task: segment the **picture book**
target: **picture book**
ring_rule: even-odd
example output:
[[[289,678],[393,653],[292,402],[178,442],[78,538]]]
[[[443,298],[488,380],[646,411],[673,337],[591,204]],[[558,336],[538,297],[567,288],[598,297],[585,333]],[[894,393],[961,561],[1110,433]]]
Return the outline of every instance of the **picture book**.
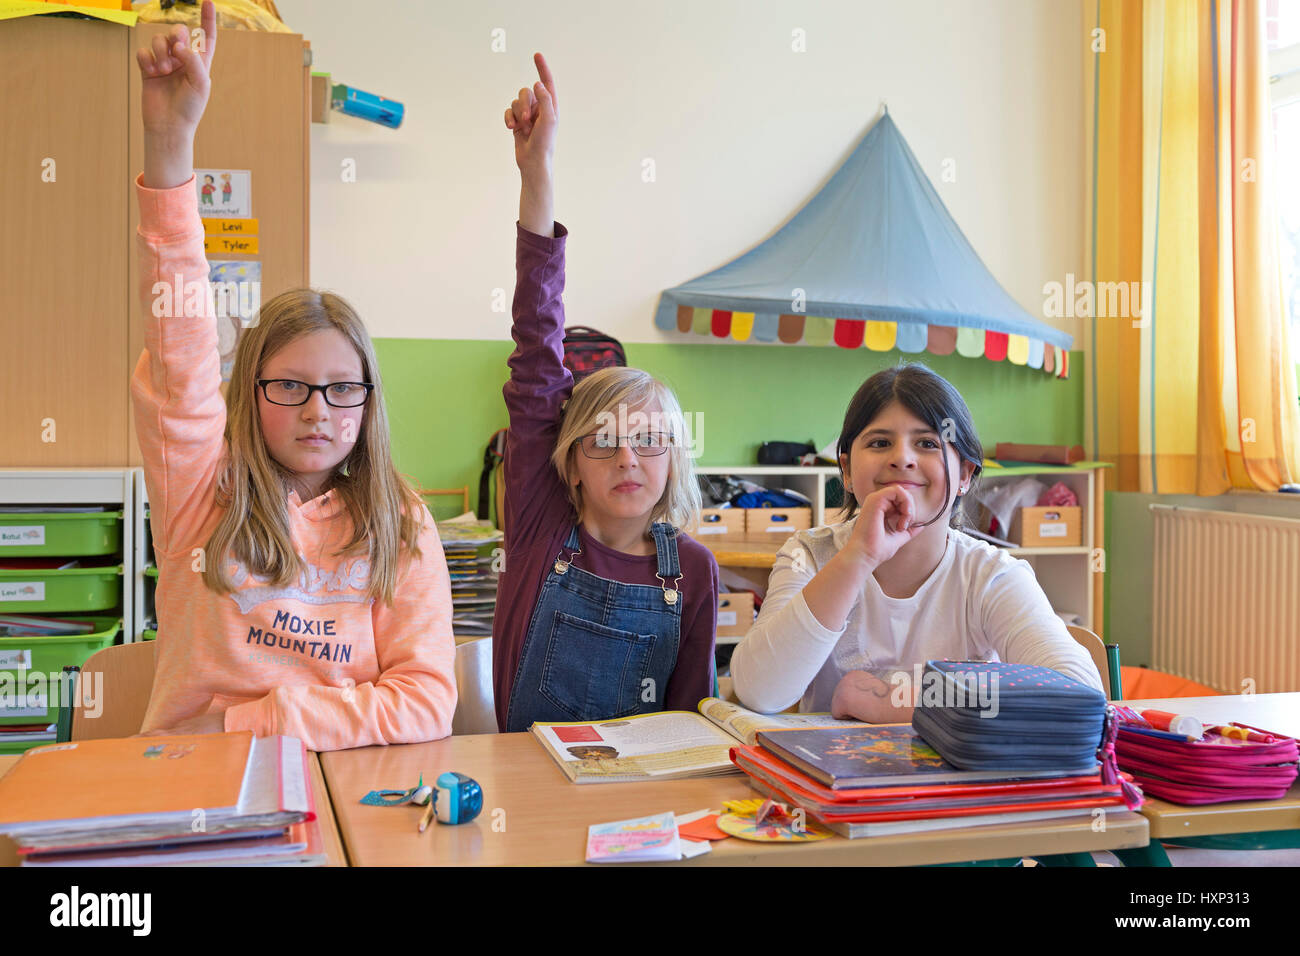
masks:
[[[672,711],[587,722],[535,723],[530,730],[572,782],[584,783],[696,777],[738,772],[729,755],[730,748],[738,742],[751,744],[762,729],[793,727],[865,727],[859,722],[834,720],[827,715],[807,714],[760,714],[719,698],[706,698],[700,702],[698,712]]]
[[[1012,772],[1000,771],[962,771],[948,763],[908,725],[875,725],[844,728],[819,728],[759,731],[756,739],[760,745],[827,786],[835,789],[886,786],[908,783],[974,782],[984,780],[1065,776],[1055,771]]]

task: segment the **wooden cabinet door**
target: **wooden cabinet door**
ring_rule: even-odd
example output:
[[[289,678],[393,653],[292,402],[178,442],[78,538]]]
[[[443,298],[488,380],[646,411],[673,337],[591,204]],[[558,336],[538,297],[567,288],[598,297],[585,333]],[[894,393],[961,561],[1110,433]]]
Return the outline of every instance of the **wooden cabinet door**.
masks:
[[[96,20],[30,17],[0,22],[0,166],[5,186],[0,236],[0,467],[117,466],[126,464],[129,418],[127,316],[127,163],[128,29]]]

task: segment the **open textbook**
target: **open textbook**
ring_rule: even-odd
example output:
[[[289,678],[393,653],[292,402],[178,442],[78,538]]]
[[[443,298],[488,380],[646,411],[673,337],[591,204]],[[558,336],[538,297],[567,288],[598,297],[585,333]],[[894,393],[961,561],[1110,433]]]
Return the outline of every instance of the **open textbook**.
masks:
[[[711,696],[700,701],[698,712],[670,711],[598,721],[561,723],[534,723],[530,729],[570,780],[579,783],[622,782],[709,776],[739,772],[728,754],[737,741],[753,746],[757,733],[763,730],[827,727],[866,727],[858,721],[832,719],[828,714],[762,714]]]

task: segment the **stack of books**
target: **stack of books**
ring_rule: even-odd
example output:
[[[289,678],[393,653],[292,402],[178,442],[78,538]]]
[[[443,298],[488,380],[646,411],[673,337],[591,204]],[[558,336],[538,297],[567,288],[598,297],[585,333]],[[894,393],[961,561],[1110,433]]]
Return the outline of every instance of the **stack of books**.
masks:
[[[883,725],[843,728],[772,730],[758,732],[755,745],[732,748],[731,759],[749,777],[752,788],[772,799],[804,810],[809,817],[844,837],[856,838],[1058,818],[1094,816],[1097,808],[1125,808],[1120,782],[1105,784],[1097,764],[1088,772],[961,770],[944,760],[910,725]]]
[[[297,737],[257,737],[244,733],[120,738],[41,746],[28,751],[0,781],[0,832],[16,843],[22,866],[324,865],[326,859],[314,809],[306,751]]]
[[[453,604],[453,631],[458,637],[491,636],[496,603],[499,562],[494,546],[503,540],[503,534],[488,522],[456,519],[437,523],[450,575]]]
[[[14,615],[0,614],[0,638],[19,637],[58,637],[92,633],[96,627],[91,621],[31,615]],[[46,721],[35,721],[28,723],[0,723],[0,746],[5,752],[27,745],[56,741],[57,725]],[[12,671],[13,685],[21,691],[27,686],[26,673],[35,668],[31,647],[0,647],[0,669]],[[75,567],[79,562],[60,559],[39,559],[9,559],[0,562],[0,568],[13,568],[27,561],[27,567]],[[24,706],[15,700],[11,702],[0,701],[0,716],[7,716],[17,709],[21,714]],[[38,714],[46,710],[43,701],[40,706],[31,708]],[[46,699],[55,692],[46,687]],[[16,695],[26,700],[25,694]]]
[[[0,747],[11,744],[20,750],[25,746],[39,743],[52,742],[57,739],[57,724],[52,724],[41,722],[33,723],[0,725]],[[0,753],[12,752],[10,748],[4,748]]]
[[[8,615],[0,614],[0,637],[35,636],[69,636],[94,632],[94,625],[91,621],[66,618],[41,617],[34,615]]]

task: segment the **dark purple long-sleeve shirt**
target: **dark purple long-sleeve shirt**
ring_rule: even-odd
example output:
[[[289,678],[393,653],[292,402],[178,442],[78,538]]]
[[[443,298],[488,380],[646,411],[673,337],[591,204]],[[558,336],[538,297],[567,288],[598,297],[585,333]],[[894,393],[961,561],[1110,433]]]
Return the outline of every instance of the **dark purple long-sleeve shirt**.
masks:
[[[556,222],[554,239],[538,236],[517,225],[516,277],[512,334],[517,345],[508,362],[512,374],[503,391],[509,416],[505,470],[505,562],[499,581],[494,630],[493,661],[495,704],[499,729],[506,726],[510,694],[540,590],[576,517],[565,488],[550,460],[560,428],[562,408],[573,387],[572,375],[563,363],[565,227]],[[683,533],[677,539],[682,576],[679,586],[684,600],[677,662],[665,692],[665,710],[694,710],[700,700],[712,693],[718,578],[716,561],[708,549]],[[656,556],[627,555],[598,543],[580,526],[581,550],[573,565],[607,579],[625,583],[658,586]]]

